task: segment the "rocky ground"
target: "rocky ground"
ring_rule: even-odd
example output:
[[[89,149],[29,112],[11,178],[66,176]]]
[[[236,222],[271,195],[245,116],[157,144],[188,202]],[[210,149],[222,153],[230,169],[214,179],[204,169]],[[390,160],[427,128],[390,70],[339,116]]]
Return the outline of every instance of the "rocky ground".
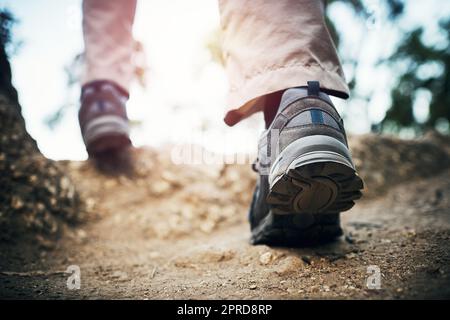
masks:
[[[0,244],[0,298],[64,299],[71,298],[94,299],[102,298],[121,299],[189,298],[246,299],[274,298],[291,299],[315,298],[372,299],[407,298],[450,298],[450,144],[448,138],[433,134],[421,139],[409,141],[371,135],[352,138],[351,144],[357,166],[366,183],[365,195],[354,208],[342,215],[345,236],[332,244],[310,248],[288,249],[248,245],[249,229],[247,222],[247,209],[256,177],[249,165],[199,166],[175,165],[170,161],[169,150],[138,149],[133,151],[134,170],[118,175],[98,168],[91,162],[62,162],[55,164],[61,172],[67,173],[84,202],[81,221],[61,220],[58,225],[62,235],[56,240],[43,229],[25,229],[33,236],[31,242],[5,237]],[[81,289],[70,290],[67,286],[67,268],[72,265],[80,266]],[[367,288],[368,266],[375,265],[381,270],[381,289]]]

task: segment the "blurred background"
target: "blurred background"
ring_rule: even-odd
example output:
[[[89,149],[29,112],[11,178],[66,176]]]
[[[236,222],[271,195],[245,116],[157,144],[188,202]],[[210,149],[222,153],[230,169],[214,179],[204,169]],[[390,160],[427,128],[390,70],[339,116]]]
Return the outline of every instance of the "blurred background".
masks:
[[[428,0],[327,0],[326,13],[330,31],[336,43],[352,93],[350,101],[334,100],[350,133],[385,132],[411,138],[433,128],[445,134],[449,134],[450,106],[450,1]],[[258,114],[229,129],[223,122],[227,81],[221,60],[218,2],[209,0],[138,1],[137,13],[133,33],[141,48],[135,62],[137,78],[132,87],[128,112],[133,124],[132,137],[135,145],[157,146],[182,143],[197,143],[212,151],[223,153],[255,152],[257,137],[263,129],[262,115]],[[42,152],[49,158],[81,160],[87,157],[79,131],[77,116],[80,87],[76,80],[79,67],[79,55],[83,50],[81,23],[81,0],[39,0],[35,1],[15,0],[0,0],[0,9],[8,9],[16,20],[8,49],[13,70],[13,82],[18,91],[28,131],[37,141]],[[169,117],[174,126],[168,128],[163,125]],[[173,88],[177,88],[177,95],[173,96]]]

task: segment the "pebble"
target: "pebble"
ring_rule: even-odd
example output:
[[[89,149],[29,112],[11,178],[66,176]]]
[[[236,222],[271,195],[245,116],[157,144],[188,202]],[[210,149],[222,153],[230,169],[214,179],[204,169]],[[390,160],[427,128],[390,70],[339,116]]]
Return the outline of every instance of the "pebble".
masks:
[[[259,259],[259,260],[261,264],[266,265],[270,263],[273,259],[273,256],[271,252],[266,252],[262,254],[261,255]]]
[[[351,252],[351,253],[346,254],[345,257],[348,259],[353,259],[357,257],[357,254]]]
[[[120,271],[115,271],[111,276],[112,278],[120,280],[124,280],[128,279],[128,274],[126,272]]]
[[[304,261],[302,262],[304,262],[309,265],[310,265],[312,261],[310,256],[305,255],[300,258]]]
[[[352,244],[356,241],[355,240],[352,236],[352,235],[349,234],[345,236],[346,243],[347,242],[351,244]]]

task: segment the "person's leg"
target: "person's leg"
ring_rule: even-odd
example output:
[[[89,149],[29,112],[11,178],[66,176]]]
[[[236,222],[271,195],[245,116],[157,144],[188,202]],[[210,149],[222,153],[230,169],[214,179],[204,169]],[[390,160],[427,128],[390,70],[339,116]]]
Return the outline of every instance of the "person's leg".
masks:
[[[133,50],[134,41],[132,35],[132,28],[135,14],[136,4],[136,0],[83,0],[82,8],[83,14],[83,25],[85,68],[82,81],[82,85],[95,81],[102,80],[107,80],[115,83],[120,86],[123,90],[128,91],[130,82],[133,75],[133,67],[131,61]]]
[[[89,154],[93,155],[107,151],[121,149],[130,144],[129,135],[129,128],[125,105],[129,95],[128,93],[130,82],[133,76],[133,66],[131,61],[134,42],[132,35],[132,28],[136,6],[136,0],[84,0],[82,5],[83,13],[83,32],[85,47],[84,57],[85,61],[85,68],[81,82],[82,86],[81,103],[79,118],[83,138]]]
[[[339,221],[340,212],[350,209],[361,194],[362,182],[356,173],[348,148],[343,122],[327,94],[348,98],[348,90],[336,51],[324,22],[322,1],[300,0],[229,0],[220,2],[224,35],[224,51],[230,83],[229,102],[230,110],[224,119],[227,124],[232,125],[258,111],[264,111],[267,129],[259,140],[258,159],[254,167],[260,175],[253,198],[249,215],[252,232],[252,243],[257,244],[298,245],[328,241],[342,234]]]
[[[227,104],[230,110],[225,119],[227,124],[232,125],[255,112],[263,110],[268,94],[294,87],[303,86],[310,80],[318,80],[323,91],[345,98],[348,98],[348,89],[336,51],[325,24],[323,3],[319,0],[219,0],[223,38],[224,55],[230,86]]]

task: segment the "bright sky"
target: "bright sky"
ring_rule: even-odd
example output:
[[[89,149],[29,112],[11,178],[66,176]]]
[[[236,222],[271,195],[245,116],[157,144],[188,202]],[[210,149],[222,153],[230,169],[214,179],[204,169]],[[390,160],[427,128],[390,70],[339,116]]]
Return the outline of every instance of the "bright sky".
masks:
[[[132,134],[135,145],[159,145],[169,142],[198,142],[214,152],[255,152],[257,139],[263,127],[262,116],[257,115],[232,128],[227,127],[223,122],[227,82],[224,70],[212,60],[206,47],[207,39],[219,24],[219,15],[216,1],[206,0],[150,0],[139,1],[134,29],[135,37],[144,44],[150,69],[148,89],[144,90],[137,85],[133,86],[129,109],[130,118],[143,124],[134,128]],[[9,7],[19,21],[14,30],[14,39],[24,42],[19,52],[11,58],[15,85],[18,90],[28,130],[37,141],[42,152],[48,157],[55,159],[85,159],[86,155],[79,131],[76,107],[70,108],[58,126],[51,131],[45,123],[45,119],[67,101],[67,81],[64,69],[83,48],[81,29],[81,0],[40,0],[32,1],[0,0],[0,7]],[[374,63],[379,57],[390,53],[397,39],[398,35],[379,21],[360,29],[357,22],[345,5],[337,4],[332,7],[331,15],[340,30],[353,30],[342,35],[346,54],[358,54],[360,61],[358,91],[371,94],[372,98],[368,106],[357,99],[350,102],[338,102],[338,109],[344,113],[348,131],[360,133],[369,131],[370,119],[380,120],[389,104],[388,94],[392,81],[392,71],[375,67]],[[406,15],[401,24],[407,29],[419,21],[434,23],[443,12],[450,13],[450,1],[410,1]],[[374,7],[374,16],[377,17],[377,0],[366,1]],[[426,98],[416,111],[426,113]],[[365,42],[363,48],[358,44],[363,37]],[[207,134],[201,135],[202,130],[206,130]]]

